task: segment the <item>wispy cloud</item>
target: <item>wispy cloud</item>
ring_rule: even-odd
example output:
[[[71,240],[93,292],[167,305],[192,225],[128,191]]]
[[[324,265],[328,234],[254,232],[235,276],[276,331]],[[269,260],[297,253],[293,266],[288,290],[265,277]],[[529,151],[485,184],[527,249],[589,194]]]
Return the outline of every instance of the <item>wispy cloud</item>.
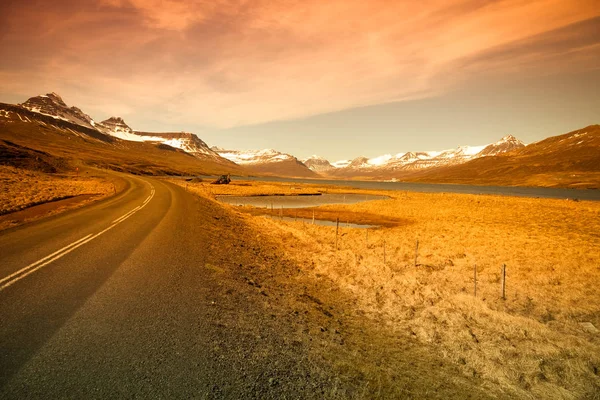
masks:
[[[296,0],[224,0],[210,1],[148,0],[104,0],[100,2],[78,2],[61,0],[41,9],[32,1],[9,2],[1,7],[0,79],[3,83],[0,93],[31,95],[47,90],[56,90],[75,103],[109,114],[138,112],[157,115],[157,120],[226,127],[300,117],[354,107],[436,95],[479,74],[500,75],[504,73],[530,74],[557,54],[578,54],[571,60],[553,64],[553,71],[592,68],[597,50],[590,54],[581,50],[598,46],[598,10],[596,1],[518,0],[492,1],[420,1]]]

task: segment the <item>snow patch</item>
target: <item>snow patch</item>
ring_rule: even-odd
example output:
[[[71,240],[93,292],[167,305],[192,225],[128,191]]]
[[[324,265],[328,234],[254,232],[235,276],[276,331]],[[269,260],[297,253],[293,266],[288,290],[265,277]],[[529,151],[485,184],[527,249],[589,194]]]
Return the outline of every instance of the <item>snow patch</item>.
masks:
[[[339,160],[331,164],[336,168],[344,168],[348,166],[351,162],[351,160]]]
[[[216,150],[220,156],[238,164],[253,164],[273,162],[282,162],[282,161],[294,159],[294,157],[288,154],[272,149],[263,149],[261,150],[248,150],[244,151],[226,150]]]
[[[391,158],[392,160],[392,155],[388,154],[377,157],[373,158],[372,158],[367,161],[367,164],[375,166],[380,166],[386,164]]]

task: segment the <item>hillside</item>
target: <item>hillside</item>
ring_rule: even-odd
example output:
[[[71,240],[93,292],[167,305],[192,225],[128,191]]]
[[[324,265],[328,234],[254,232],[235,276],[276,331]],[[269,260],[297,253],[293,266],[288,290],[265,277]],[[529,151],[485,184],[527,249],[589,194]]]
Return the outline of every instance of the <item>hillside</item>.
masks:
[[[229,173],[247,175],[247,170],[220,158],[199,158],[182,150],[162,143],[136,142],[124,140],[100,132],[96,129],[42,114],[18,106],[0,103],[0,164],[11,165],[50,172],[63,169],[78,163],[137,174],[160,174],[179,175],[222,174]]]
[[[310,157],[302,160],[303,164],[313,171],[320,173],[327,173],[335,168],[329,161],[323,158],[316,155]]]
[[[295,159],[285,160],[275,163],[254,164],[246,167],[249,170],[260,174],[276,176],[287,177],[314,178],[320,177],[319,175],[309,169],[302,163],[299,160]]]
[[[484,157],[469,161],[463,164],[414,172],[410,174],[397,175],[397,177],[406,181],[446,183],[501,185],[587,188],[600,188],[600,125],[593,125],[562,135],[548,138],[519,149],[500,155]]]
[[[289,154],[272,149],[254,150],[248,150],[244,151],[236,150],[227,150],[215,146],[210,149],[217,153],[222,157],[245,167],[249,170],[260,174],[287,177],[315,178],[320,176],[295,157]]]

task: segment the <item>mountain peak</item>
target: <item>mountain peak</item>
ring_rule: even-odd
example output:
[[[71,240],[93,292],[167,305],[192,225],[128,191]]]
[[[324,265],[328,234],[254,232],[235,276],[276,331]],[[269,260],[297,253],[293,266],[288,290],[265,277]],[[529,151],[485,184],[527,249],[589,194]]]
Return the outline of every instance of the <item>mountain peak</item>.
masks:
[[[69,108],[62,98],[55,91],[47,94],[29,98],[28,100],[19,105],[31,111],[58,119],[71,122],[83,126],[90,128],[93,128],[94,122],[90,116],[82,112],[79,108],[75,107]]]
[[[288,160],[295,160],[295,156],[272,149],[263,149],[261,150],[248,150],[244,151],[228,150],[214,150],[221,156],[240,165],[251,164],[262,164],[270,162],[280,162]]]
[[[497,144],[504,143],[524,143],[511,134],[507,134],[509,135],[504,136],[501,140],[497,142]]]
[[[67,106],[66,105],[66,104],[62,98],[61,96],[54,92],[50,92],[52,93],[48,93],[45,95],[37,96],[40,97],[44,97],[52,99],[52,100],[61,105]]]
[[[308,168],[316,172],[320,172],[329,171],[335,167],[326,159],[316,155],[313,155],[302,161]]]
[[[104,123],[114,123],[125,124],[125,122],[122,117],[114,116],[113,116],[104,121],[101,122]]]
[[[489,145],[482,150],[477,154],[477,157],[498,155],[504,153],[508,152],[525,147],[524,143],[512,135],[505,135],[500,141]]]
[[[123,139],[130,140],[130,139],[123,137],[119,136],[118,133],[123,133],[132,134],[133,130],[129,127],[121,117],[115,117],[113,116],[103,121],[98,124],[101,129],[103,128],[107,131],[105,133],[111,134],[111,135],[123,138]]]
[[[62,107],[68,107],[64,101],[61,96],[54,92],[50,92],[52,93],[43,94],[33,97],[29,98],[24,104],[35,102],[47,102],[49,101],[54,103]]]

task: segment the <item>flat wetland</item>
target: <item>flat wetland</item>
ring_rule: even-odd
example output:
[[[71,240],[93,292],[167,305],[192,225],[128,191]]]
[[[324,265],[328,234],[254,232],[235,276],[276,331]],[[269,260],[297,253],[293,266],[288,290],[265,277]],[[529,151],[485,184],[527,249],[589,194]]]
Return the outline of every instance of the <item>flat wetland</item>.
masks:
[[[484,195],[371,190],[328,185],[273,182],[236,181],[229,185],[211,185],[206,182],[172,181],[209,200],[223,195],[236,196],[294,195],[319,192],[324,193],[384,196],[388,198],[352,204],[333,204],[306,208],[273,210],[272,218],[264,218],[265,209],[248,206],[219,205],[244,221],[248,235],[261,238],[279,258],[293,261],[298,270],[285,278],[305,285],[309,282],[314,285],[320,304],[334,304],[338,312],[337,321],[345,326],[345,340],[336,346],[315,345],[315,349],[343,376],[353,376],[369,382],[363,397],[410,396],[402,388],[404,376],[414,378],[422,366],[429,366],[431,376],[449,376],[457,382],[471,382],[493,397],[510,398],[600,398],[600,232],[600,202]],[[312,219],[340,221],[339,228],[315,225],[294,218]],[[440,387],[429,392],[459,398],[469,393],[479,397],[466,386],[464,393],[446,392]],[[344,223],[376,225],[380,228],[362,229],[347,228]]]

